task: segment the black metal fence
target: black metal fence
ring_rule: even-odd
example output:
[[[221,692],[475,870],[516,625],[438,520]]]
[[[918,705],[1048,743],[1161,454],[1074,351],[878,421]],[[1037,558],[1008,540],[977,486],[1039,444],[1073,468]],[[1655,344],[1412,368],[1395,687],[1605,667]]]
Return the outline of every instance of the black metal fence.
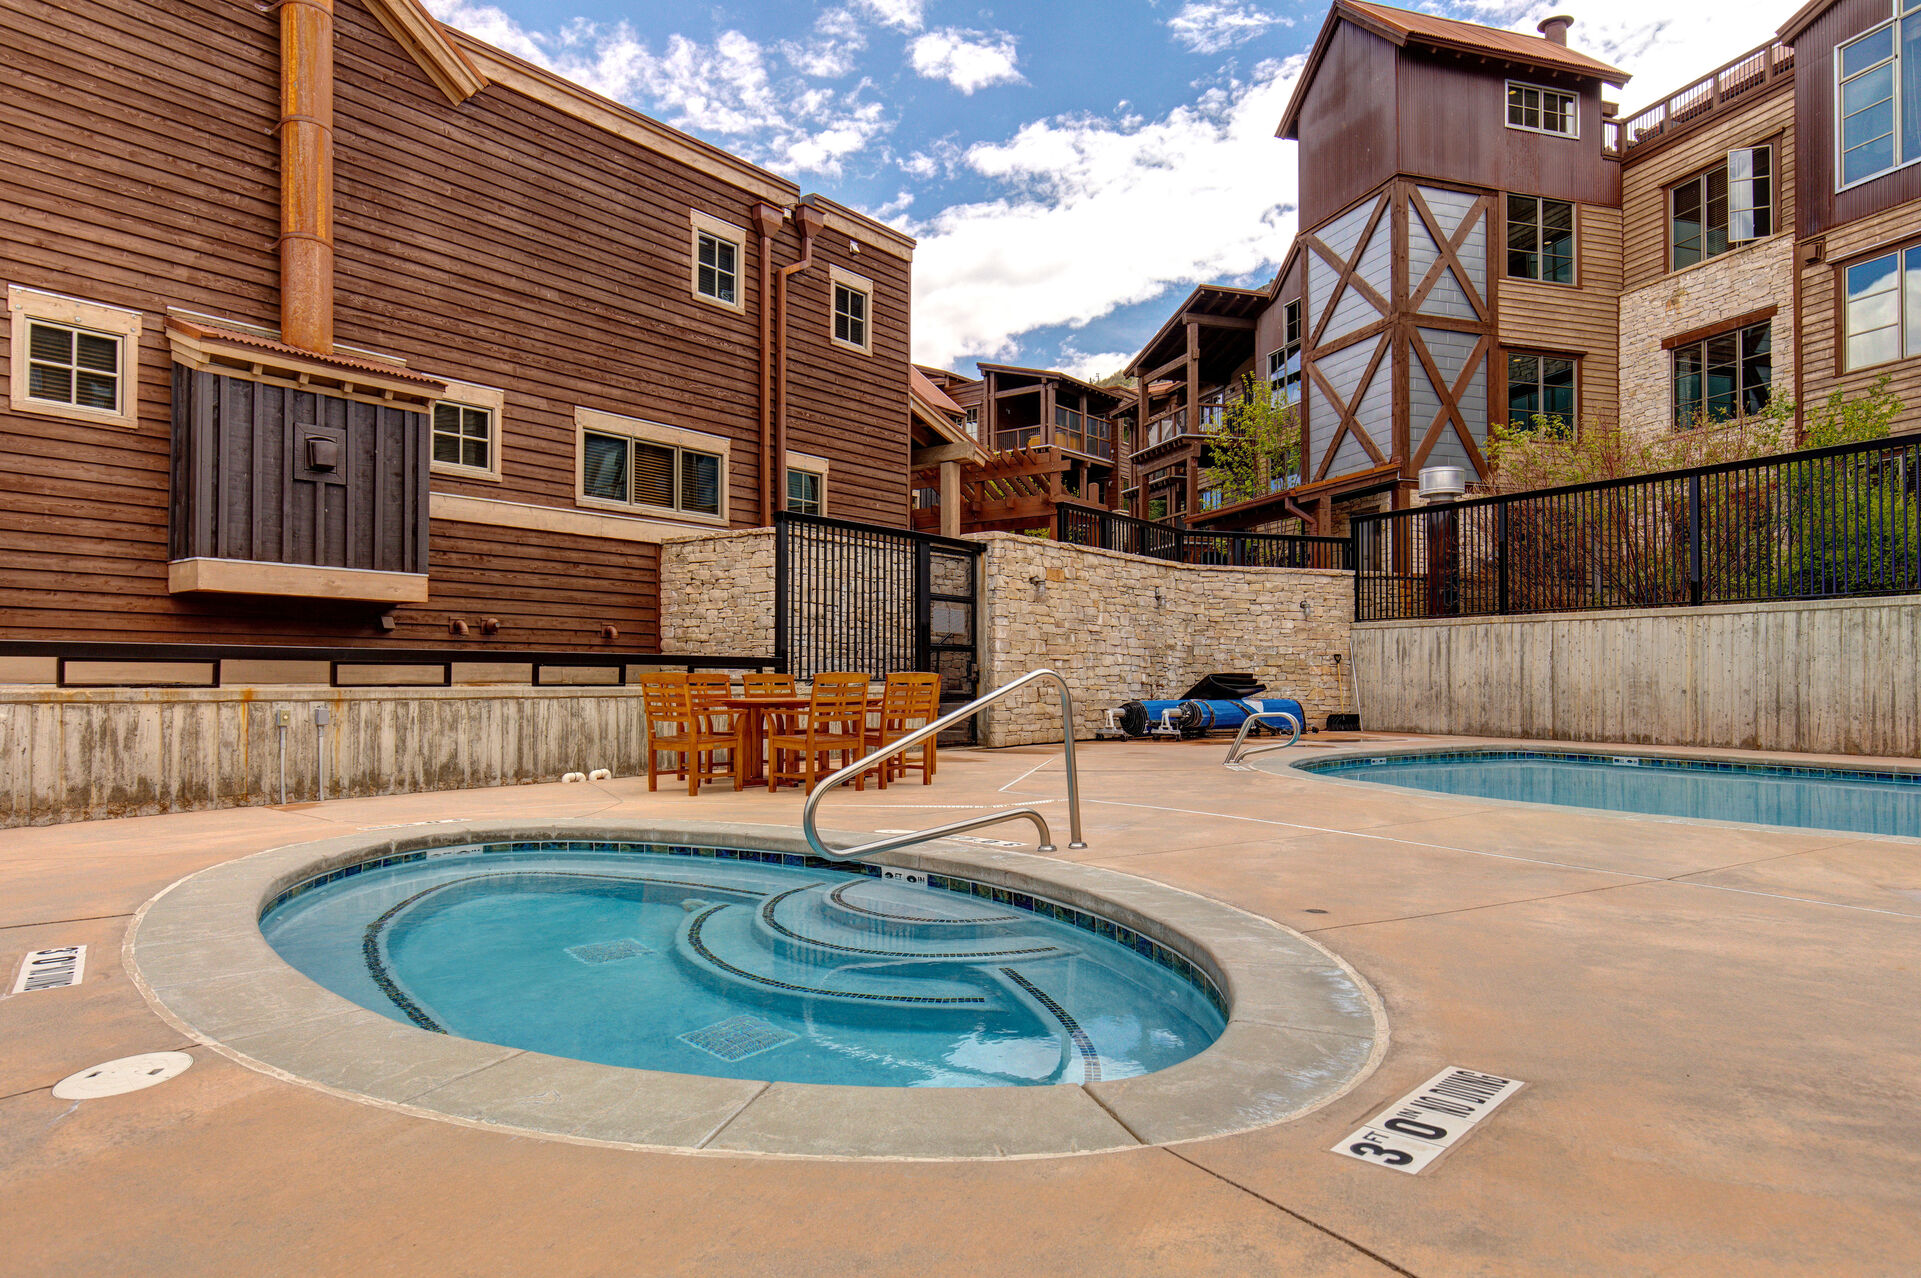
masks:
[[[1597,483],[1499,496],[1428,508],[1356,517],[1353,528],[1357,621],[1677,606],[1921,592],[1921,437],[1909,436]]]
[[[1063,543],[1101,548],[1188,564],[1302,568],[1343,570],[1351,567],[1351,544],[1348,538],[1301,536],[1247,532],[1220,532],[1179,528],[1094,507],[1062,503],[1057,506],[1056,538]]]

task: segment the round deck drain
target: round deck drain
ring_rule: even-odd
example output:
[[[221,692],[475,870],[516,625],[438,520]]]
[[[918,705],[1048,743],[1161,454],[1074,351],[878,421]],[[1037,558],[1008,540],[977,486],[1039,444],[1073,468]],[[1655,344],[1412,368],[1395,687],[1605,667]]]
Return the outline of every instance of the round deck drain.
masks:
[[[52,1093],[56,1098],[67,1100],[87,1100],[134,1092],[168,1080],[185,1072],[193,1063],[193,1058],[185,1052],[157,1052],[112,1060],[73,1074],[53,1086]]]

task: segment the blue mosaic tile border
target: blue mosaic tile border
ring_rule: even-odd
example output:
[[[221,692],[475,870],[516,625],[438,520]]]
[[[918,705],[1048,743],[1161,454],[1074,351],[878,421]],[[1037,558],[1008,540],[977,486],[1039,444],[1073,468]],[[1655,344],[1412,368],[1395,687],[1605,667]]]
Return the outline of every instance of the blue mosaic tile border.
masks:
[[[1082,1059],[1084,1071],[1083,1084],[1101,1081],[1102,1071],[1098,1052],[1091,1039],[1068,1011],[1046,992],[1009,965],[998,970],[1047,1009],[1063,1027]]]
[[[366,872],[458,853],[462,854],[669,855],[820,870],[879,879],[884,869],[878,864],[830,860],[807,854],[746,849],[625,841],[585,840],[526,840],[465,844],[396,853],[348,865],[288,886],[269,900],[259,913],[263,916],[306,893]],[[1183,955],[1136,930],[1107,918],[1041,897],[945,874],[927,873],[928,885],[1049,918],[1121,945],[1177,975],[1199,991],[1225,1020],[1229,1017],[1228,1000],[1206,970]]]
[[[988,1000],[978,996],[892,995],[810,987],[751,972],[733,965],[713,953],[702,940],[702,929],[723,906],[715,906],[696,916],[688,930],[687,939],[690,946],[700,957],[719,969],[737,977],[763,985],[806,995],[857,1000],[887,1004],[984,1006]]]
[[[1921,772],[1823,767],[1814,765],[1752,763],[1587,751],[1465,749],[1452,751],[1404,753],[1361,757],[1351,756],[1313,760],[1294,765],[1304,771],[1337,774],[1363,773],[1376,766],[1414,762],[1543,761],[1576,763],[1600,767],[1635,767],[1686,772],[1738,773],[1758,776],[1887,784],[1901,786],[1921,786]],[[1615,764],[1617,758],[1636,758],[1635,764]]]

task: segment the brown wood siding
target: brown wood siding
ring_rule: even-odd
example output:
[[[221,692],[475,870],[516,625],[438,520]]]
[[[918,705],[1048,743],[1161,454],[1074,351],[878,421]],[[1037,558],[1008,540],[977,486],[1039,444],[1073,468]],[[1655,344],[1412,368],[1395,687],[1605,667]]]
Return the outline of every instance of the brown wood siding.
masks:
[[[1731,149],[1773,143],[1777,150],[1775,233],[1788,234],[1795,225],[1798,161],[1793,93],[1774,92],[1740,109],[1735,109],[1639,159],[1632,153],[1621,166],[1622,268],[1626,288],[1636,288],[1669,272],[1668,188],[1718,161]]]
[[[1299,226],[1308,230],[1331,218],[1391,177],[1398,163],[1395,127],[1396,45],[1343,21],[1335,29],[1325,58],[1304,99],[1298,119],[1298,185],[1300,204]]]
[[[1890,390],[1903,404],[1892,429],[1900,433],[1921,430],[1921,355],[1849,372],[1840,372],[1841,334],[1841,270],[1845,265],[1881,250],[1921,240],[1921,203],[1911,203],[1830,229],[1824,238],[1825,261],[1801,267],[1802,404],[1817,405],[1838,389],[1849,399],[1865,393],[1883,376],[1890,378]]]
[[[1578,354],[1577,416],[1581,422],[1599,421],[1613,425],[1619,414],[1618,299],[1620,293],[1622,216],[1619,209],[1580,204],[1577,210],[1577,287],[1496,276],[1498,339],[1503,349],[1547,351]],[[1491,420],[1505,421],[1505,371],[1497,360],[1488,402]]]
[[[1834,53],[1839,45],[1888,19],[1891,10],[1886,0],[1841,0],[1805,30],[1795,42],[1795,116],[1804,158],[1798,189],[1800,216],[1796,232],[1805,239],[1856,219],[1869,217],[1908,201],[1921,199],[1921,164],[1913,164],[1837,193],[1837,174]]]
[[[1619,166],[1603,156],[1599,82],[1458,59],[1408,48],[1400,52],[1397,95],[1400,172],[1413,177],[1601,205],[1619,203]],[[1579,137],[1567,138],[1506,126],[1506,84],[1510,78],[1579,95]]]
[[[0,11],[0,63],[9,77],[0,107],[0,280],[142,311],[136,431],[0,410],[0,536],[29,553],[4,565],[3,637],[446,644],[449,618],[500,619],[499,646],[598,647],[603,624],[619,627],[619,650],[656,648],[658,547],[642,542],[441,520],[431,522],[431,602],[398,610],[389,633],[370,606],[167,595],[171,362],[161,317],[170,305],[271,328],[278,324],[277,19],[252,7],[193,0],[159,8],[129,0],[79,0],[68,9],[30,1]],[[698,301],[689,293],[690,208],[751,231],[755,195],[582,122],[538,99],[494,86],[454,107],[358,0],[337,5],[336,200],[338,341],[402,357],[416,370],[504,389],[502,481],[433,476],[433,490],[525,505],[576,508],[576,405],[727,437],[731,522],[750,526],[758,512],[759,243],[750,236],[740,269],[740,312]],[[869,244],[857,257],[829,230],[817,246],[818,266],[795,279],[790,448],[829,457],[832,512],[899,526],[906,521],[908,263]],[[874,279],[873,355],[863,357],[828,342],[829,262]],[[788,225],[774,243],[776,265],[799,256],[798,234]]]

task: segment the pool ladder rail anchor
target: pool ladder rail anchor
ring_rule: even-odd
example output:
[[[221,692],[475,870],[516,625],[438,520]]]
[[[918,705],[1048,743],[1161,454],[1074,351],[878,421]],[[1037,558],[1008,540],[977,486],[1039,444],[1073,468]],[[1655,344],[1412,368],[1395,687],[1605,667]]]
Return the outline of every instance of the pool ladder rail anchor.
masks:
[[[1293,714],[1283,711],[1261,711],[1249,715],[1242,725],[1222,764],[1225,768],[1238,771],[1254,771],[1243,760],[1256,754],[1291,747],[1299,741],[1303,728]],[[1260,722],[1283,723],[1291,733],[1287,741],[1246,748],[1246,740],[1251,730]]]
[[[987,706],[1037,681],[1050,680],[1060,687],[1063,722],[1063,749],[1072,850],[1088,846],[1083,840],[1073,734],[1074,716],[1072,692],[1066,680],[1056,671],[1044,668],[1032,671],[964,705],[822,779],[808,796],[803,810],[802,831],[813,854],[835,861],[860,859],[974,829],[1018,819],[1030,820],[1039,834],[1038,852],[1047,853],[1058,851],[1045,818],[1033,807],[1012,808],[843,849],[832,849],[822,841],[817,824],[817,807],[828,792],[897,753],[902,753],[975,716]]]

